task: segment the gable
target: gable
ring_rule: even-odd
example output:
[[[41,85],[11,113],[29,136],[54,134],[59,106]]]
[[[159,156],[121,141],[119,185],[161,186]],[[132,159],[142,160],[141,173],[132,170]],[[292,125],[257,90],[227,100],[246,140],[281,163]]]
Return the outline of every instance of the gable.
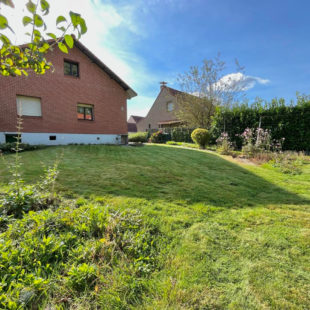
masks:
[[[83,53],[93,62],[101,69],[107,74],[109,75],[111,79],[115,80],[126,92],[127,94],[127,98],[130,99],[138,95],[137,94],[130,86],[129,86],[118,76],[110,69],[95,55],[84,45],[79,41],[75,39],[75,47],[77,48]]]

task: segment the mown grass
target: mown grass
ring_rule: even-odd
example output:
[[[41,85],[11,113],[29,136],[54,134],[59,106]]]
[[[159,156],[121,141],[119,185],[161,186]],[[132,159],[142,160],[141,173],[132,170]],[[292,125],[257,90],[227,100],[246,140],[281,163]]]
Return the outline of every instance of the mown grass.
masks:
[[[97,146],[78,146],[55,147],[22,154],[24,177],[27,182],[35,182],[41,173],[43,165],[52,164],[58,154],[63,153],[57,187],[60,192],[67,197],[83,197],[115,209],[132,209],[141,211],[145,220],[157,225],[168,242],[162,243],[161,268],[154,270],[148,281],[149,289],[140,294],[134,305],[126,305],[138,309],[310,309],[310,208],[310,165],[305,164],[301,175],[285,175],[268,165],[261,166],[245,165],[211,153],[173,147],[153,146],[135,147]],[[8,155],[0,166],[1,182],[4,187],[9,180],[6,167],[12,156]]]

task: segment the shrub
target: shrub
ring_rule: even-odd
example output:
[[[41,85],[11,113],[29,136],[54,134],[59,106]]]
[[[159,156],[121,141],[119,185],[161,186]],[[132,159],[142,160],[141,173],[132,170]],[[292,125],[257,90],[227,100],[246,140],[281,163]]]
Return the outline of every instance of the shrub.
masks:
[[[233,150],[232,148],[232,144],[229,137],[228,133],[224,132],[222,132],[220,137],[216,140],[217,144],[217,150],[220,154],[225,155],[231,155]]]
[[[135,133],[129,134],[128,141],[131,142],[143,143],[147,142],[149,135],[149,133],[147,132],[139,132]]]
[[[0,154],[1,152],[6,153],[14,153],[16,149],[17,145],[16,141],[12,143],[6,143],[0,144]],[[19,152],[24,151],[29,151],[34,150],[41,149],[45,147],[44,145],[31,145],[23,143],[19,143]]]
[[[170,136],[170,135],[165,133],[162,131],[158,131],[154,133],[153,133],[150,138],[150,142],[153,143],[164,143],[169,140]]]
[[[165,132],[170,134],[171,136],[171,140],[178,142],[183,142],[192,143],[191,134],[193,130],[194,129],[183,127],[174,127],[172,128],[165,128]]]
[[[277,140],[271,140],[271,131],[267,129],[265,130],[259,127],[255,130],[248,128],[247,127],[240,136],[243,141],[242,151],[246,156],[251,157],[255,157],[259,154],[263,153],[267,153],[273,151],[278,152],[282,151],[282,145],[284,138]]]
[[[199,147],[204,149],[208,143],[210,139],[210,134],[208,130],[200,128],[197,128],[192,132],[191,137],[194,142],[199,145]]]

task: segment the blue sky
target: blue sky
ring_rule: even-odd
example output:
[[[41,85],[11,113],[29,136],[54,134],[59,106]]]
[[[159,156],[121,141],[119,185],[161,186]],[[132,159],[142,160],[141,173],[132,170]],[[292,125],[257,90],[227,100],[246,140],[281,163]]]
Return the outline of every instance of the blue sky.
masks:
[[[220,51],[223,60],[227,63],[227,73],[235,72],[234,60],[236,57],[244,67],[247,75],[259,77],[270,81],[264,84],[256,83],[247,92],[247,97],[251,99],[257,96],[267,99],[275,97],[283,97],[289,99],[295,98],[296,91],[309,93],[310,71],[310,44],[309,40],[310,26],[309,15],[310,1],[283,1],[271,0],[267,1],[237,0],[197,0],[185,1],[181,0],[119,1],[114,0],[110,2],[105,1],[101,2],[116,8],[114,9],[128,21],[110,30],[108,35],[114,44],[118,54],[124,53],[123,58],[129,65],[135,67],[135,62],[141,62],[137,69],[142,69],[141,81],[132,80],[132,87],[136,89],[142,99],[136,98],[128,102],[129,114],[144,114],[148,109],[158,93],[159,86],[158,82],[162,80],[168,81],[171,87],[178,87],[175,76],[185,71],[192,65],[199,65],[204,58],[213,58]]]
[[[225,74],[236,73],[234,62],[236,57],[244,68],[248,83],[247,98],[252,99],[258,96],[268,100],[274,97],[281,97],[294,100],[296,91],[309,94],[310,68],[310,21],[309,16],[310,2],[305,0],[262,0],[258,1],[250,0],[91,0],[50,0],[51,5],[50,28],[54,27],[55,16],[71,10],[82,13],[86,20],[89,30],[82,40],[99,58],[138,92],[139,96],[128,101],[128,114],[145,115],[154,101],[159,91],[159,82],[163,80],[168,82],[171,87],[178,88],[176,81],[178,74],[185,72],[193,65],[200,65],[203,59],[213,59],[220,51],[222,60],[227,64]],[[17,9],[24,1],[16,1],[16,10],[11,10],[12,18],[20,29],[15,39],[19,42],[28,40],[20,35],[24,31],[17,16]]]

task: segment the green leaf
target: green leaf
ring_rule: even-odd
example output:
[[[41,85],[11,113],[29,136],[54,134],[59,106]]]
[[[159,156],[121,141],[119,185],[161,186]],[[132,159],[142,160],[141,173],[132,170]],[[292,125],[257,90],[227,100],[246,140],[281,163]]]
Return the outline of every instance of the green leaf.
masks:
[[[0,0],[0,3],[2,3],[11,7],[14,8],[14,4],[13,4],[12,0]]]
[[[29,0],[27,4],[26,5],[27,8],[30,13],[34,14],[36,11],[36,5],[30,0]]]
[[[17,75],[21,76],[22,74],[21,70],[20,70],[17,68],[16,67],[14,73]]]
[[[57,40],[57,36],[55,34],[51,33],[47,33],[47,35],[55,40]]]
[[[44,15],[47,15],[49,12],[49,7],[50,7],[49,3],[45,0],[40,0],[40,2],[41,8],[44,13]]]
[[[33,21],[32,18],[28,17],[29,16],[24,16],[22,21],[24,26],[26,26],[32,22]]]
[[[71,35],[65,35],[64,37],[66,44],[70,47],[68,48],[73,48],[74,44],[74,41]]]
[[[11,43],[8,37],[2,34],[0,34],[0,40],[6,45],[12,44]]]
[[[37,37],[41,38],[42,36],[40,31],[36,29],[33,31],[34,36]]]
[[[44,24],[43,20],[41,16],[37,14],[35,14],[34,18],[34,22],[37,27],[42,27]]]
[[[6,29],[8,26],[8,21],[6,17],[2,15],[0,15],[0,29]]]
[[[66,46],[66,45],[61,42],[59,42],[58,45],[59,49],[64,53],[67,53],[68,55],[68,50]]]
[[[50,48],[50,45],[48,43],[44,43],[42,46],[42,47],[39,48],[39,52],[44,53]]]
[[[70,14],[71,21],[74,27],[77,27],[79,23],[80,15],[80,14],[72,12],[71,10],[69,14]]]
[[[67,31],[66,30],[65,27],[59,27],[57,28],[63,32]]]
[[[63,16],[58,16],[56,20],[56,25],[57,25],[62,22],[66,22],[67,21],[65,17]]]
[[[84,19],[82,18],[81,17],[80,24],[81,30],[81,34],[85,34],[87,31],[87,27]]]

